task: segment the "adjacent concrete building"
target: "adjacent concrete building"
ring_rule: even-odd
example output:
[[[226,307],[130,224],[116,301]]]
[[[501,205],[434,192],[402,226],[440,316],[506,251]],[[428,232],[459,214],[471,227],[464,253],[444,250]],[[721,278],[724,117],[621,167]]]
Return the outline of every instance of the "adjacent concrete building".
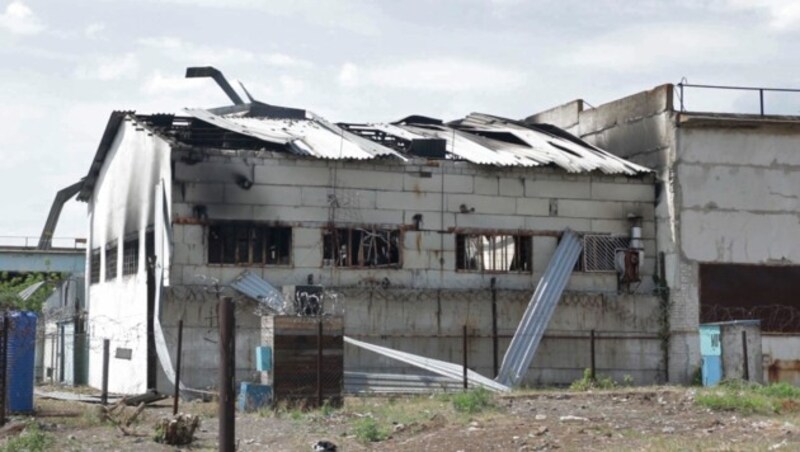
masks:
[[[800,385],[800,306],[796,300],[800,289],[800,169],[800,117],[693,112],[675,106],[679,97],[673,84],[662,86],[592,108],[579,100],[530,116],[525,122],[555,124],[610,152],[656,170],[657,186],[655,235],[660,264],[656,273],[662,286],[660,292],[669,302],[669,379],[673,382],[689,383],[700,364],[698,323],[727,320],[762,319],[764,367],[767,379],[790,381]]]
[[[657,263],[654,177],[650,170],[610,154],[556,127],[531,125],[487,115],[474,115],[446,124],[431,118],[412,116],[391,124],[332,124],[308,111],[252,103],[210,110],[187,110],[183,116],[115,112],[112,116],[78,198],[88,203],[90,221],[87,257],[90,353],[89,384],[100,386],[103,338],[111,340],[110,391],[129,393],[169,388],[178,319],[184,320],[183,383],[191,389],[215,387],[217,372],[216,282],[223,286],[248,271],[282,288],[311,283],[324,286],[329,305],[345,316],[345,335],[447,361],[461,361],[463,325],[467,325],[469,366],[491,378],[565,227],[584,234],[586,248],[525,381],[530,384],[570,383],[590,364],[590,330],[596,330],[598,372],[619,378],[628,373],[641,384],[664,381],[666,363],[663,342],[663,301],[654,294]],[[237,377],[257,380],[253,350],[259,345],[262,307],[258,301],[228,290],[237,299]],[[632,224],[641,227],[644,258],[621,283],[615,264],[615,252],[628,247]],[[376,372],[405,372],[401,365],[346,347],[345,369]]]

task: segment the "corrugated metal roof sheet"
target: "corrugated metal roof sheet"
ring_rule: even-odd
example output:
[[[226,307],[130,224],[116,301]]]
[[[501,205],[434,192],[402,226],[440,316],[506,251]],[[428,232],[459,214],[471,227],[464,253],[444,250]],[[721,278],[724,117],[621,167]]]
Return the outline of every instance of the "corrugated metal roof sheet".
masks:
[[[513,386],[518,386],[526,374],[540,342],[581,252],[582,246],[581,240],[577,234],[568,229],[563,234],[560,242],[544,273],[541,278],[507,350],[496,380],[504,385]]]
[[[390,156],[405,160],[404,156],[393,150],[352,133],[313,114],[308,114],[305,119],[287,118],[259,117],[241,114],[218,115],[203,109],[186,109],[185,111],[191,116],[221,128],[272,143],[289,146],[290,151],[299,155],[307,155],[325,159],[355,159],[359,160]]]
[[[281,314],[285,312],[285,301],[282,293],[262,278],[248,271],[245,271],[228,285],[243,294],[266,305],[270,309],[276,313]]]

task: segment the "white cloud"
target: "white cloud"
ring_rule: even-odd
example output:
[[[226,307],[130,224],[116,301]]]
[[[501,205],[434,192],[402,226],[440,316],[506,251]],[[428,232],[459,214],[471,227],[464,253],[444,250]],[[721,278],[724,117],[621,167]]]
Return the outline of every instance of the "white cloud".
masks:
[[[106,26],[102,23],[92,23],[87,26],[84,30],[84,36],[90,39],[97,39],[101,33],[105,30]]]
[[[79,66],[75,72],[75,76],[80,79],[107,81],[134,78],[138,72],[139,66],[139,62],[135,53],[127,53],[120,56],[97,58],[92,64]]]
[[[380,7],[368,0],[343,0],[331,1],[309,0],[275,1],[257,0],[150,0],[151,2],[168,3],[197,7],[250,10],[273,16],[302,20],[310,24],[331,28],[345,29],[358,34],[375,35],[380,34],[382,25],[392,19],[385,16]]]
[[[193,91],[201,89],[203,83],[208,81],[203,79],[193,78],[188,79],[181,76],[164,76],[158,70],[148,77],[141,89],[143,93],[152,95],[157,94],[170,94]]]
[[[695,64],[735,64],[749,61],[754,55],[749,51],[760,42],[760,38],[746,31],[705,24],[679,23],[653,23],[645,25],[636,25],[615,30],[610,33],[574,45],[571,51],[564,52],[557,60],[564,65],[616,71],[625,71],[643,73],[673,67],[684,67]],[[762,57],[766,53],[761,51]]]
[[[200,45],[185,41],[177,37],[161,36],[163,37],[144,38],[137,41],[140,45],[157,50],[171,59],[189,64],[204,65],[260,64],[276,67],[287,68],[307,68],[313,66],[310,62],[281,53],[257,53],[243,49],[228,47],[220,47]]]
[[[765,12],[769,18],[769,26],[774,29],[780,31],[796,31],[796,27],[800,26],[800,3],[796,0],[724,0],[725,5],[739,10],[756,11],[760,10]]]
[[[347,87],[354,87],[358,85],[358,67],[352,63],[348,62],[343,64],[341,68],[338,76],[338,80],[341,85]]]
[[[45,26],[27,5],[22,2],[17,0],[8,4],[4,12],[0,17],[0,28],[5,29],[13,34],[22,35],[34,35],[39,33],[45,29]]]
[[[483,91],[505,91],[521,86],[525,79],[523,73],[486,63],[453,57],[439,58],[415,59],[395,61],[381,65],[373,65],[360,68],[350,62],[343,65],[339,74],[339,82],[345,86],[368,85],[389,88],[423,91],[460,92],[476,90]]]

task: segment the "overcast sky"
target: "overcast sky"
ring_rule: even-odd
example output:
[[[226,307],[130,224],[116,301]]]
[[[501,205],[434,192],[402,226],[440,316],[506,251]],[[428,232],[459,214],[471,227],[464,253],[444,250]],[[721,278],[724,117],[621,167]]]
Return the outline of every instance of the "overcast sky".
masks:
[[[84,177],[112,109],[131,109],[141,112],[180,112],[181,108],[223,106],[230,103],[211,80],[184,80],[187,65],[215,65],[231,80],[240,80],[260,101],[306,108],[335,121],[389,121],[414,113],[449,119],[477,111],[518,118],[580,97],[595,105],[665,83],[677,83],[683,76],[693,83],[800,87],[800,1],[788,0],[687,0],[683,1],[545,0],[377,1],[355,0],[69,0],[0,0],[0,210],[0,236],[38,236],[56,191]],[[691,93],[686,104],[693,109],[756,111],[756,98],[740,94],[718,95]],[[71,201],[64,211],[55,236],[86,236],[86,205]],[[800,114],[800,95],[768,96],[766,105],[778,113]]]

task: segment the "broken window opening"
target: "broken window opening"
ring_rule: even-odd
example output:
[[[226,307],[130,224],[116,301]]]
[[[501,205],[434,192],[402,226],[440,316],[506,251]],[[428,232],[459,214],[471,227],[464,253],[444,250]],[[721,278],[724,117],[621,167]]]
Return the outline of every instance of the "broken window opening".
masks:
[[[268,226],[245,222],[225,222],[209,226],[208,251],[208,264],[265,265],[289,265],[291,261],[292,232],[290,227]]]
[[[105,280],[107,281],[115,279],[117,275],[118,247],[115,241],[114,243],[109,243],[106,247],[105,276]]]
[[[122,272],[123,276],[136,274],[138,270],[139,244],[138,238],[126,240],[123,244],[123,253]]]
[[[365,228],[336,228],[323,230],[323,265],[341,267],[396,268],[400,267],[400,230]]]
[[[532,240],[531,236],[495,234],[456,234],[456,269],[470,271],[501,272],[511,272],[528,273],[532,272]]]
[[[94,284],[99,283],[100,279],[101,257],[101,252],[100,248],[95,248],[91,250],[90,261],[90,284]]]

